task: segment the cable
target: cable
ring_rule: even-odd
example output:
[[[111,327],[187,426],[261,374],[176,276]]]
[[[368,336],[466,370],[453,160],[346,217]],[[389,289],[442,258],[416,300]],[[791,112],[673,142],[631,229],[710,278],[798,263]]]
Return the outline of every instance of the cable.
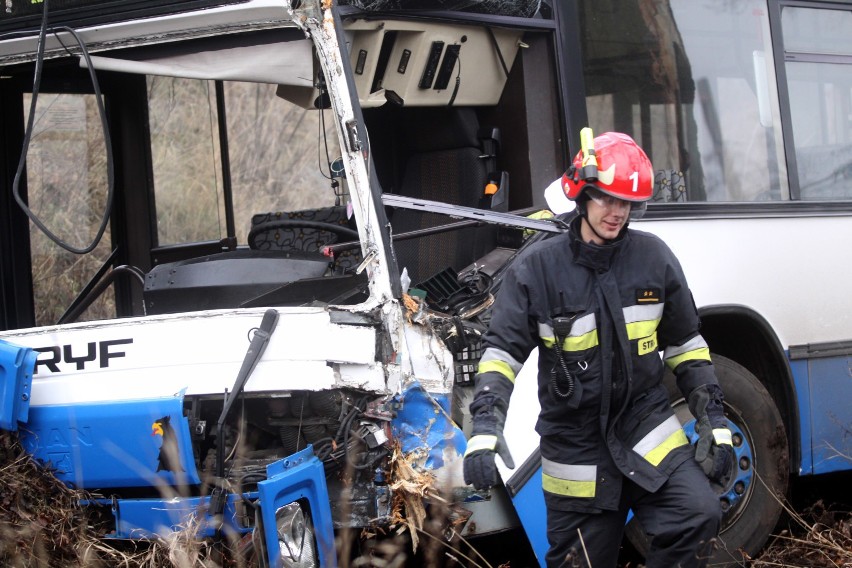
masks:
[[[556,398],[567,399],[571,397],[574,392],[574,377],[569,371],[562,352],[561,346],[557,344],[554,349],[559,367],[555,365],[550,371],[550,385],[551,394]],[[561,371],[564,378],[564,382],[567,383],[568,391],[563,393],[558,386],[560,381],[559,373]]]
[[[509,70],[507,66],[495,35],[491,27],[485,27],[488,33],[498,56],[501,66],[507,78],[508,78],[509,74]]]
[[[326,131],[325,132],[324,108],[319,108],[318,132],[317,163],[320,174],[326,179],[331,180],[332,178],[331,173],[327,175],[323,169],[322,157],[321,152],[322,147],[320,143],[321,141],[325,144],[326,164],[330,172],[331,170],[328,154],[328,147]],[[324,88],[321,86],[319,90],[321,99]]]
[[[455,80],[455,84],[453,92],[447,106],[452,106],[456,98],[460,88],[461,76],[460,78],[461,70],[461,60],[460,56],[456,56],[456,62],[458,66],[458,70],[457,75]]]
[[[86,46],[75,30],[67,26],[59,26],[48,29],[48,0],[43,0],[44,4],[41,26],[39,31],[31,101],[21,154],[13,182],[12,189],[15,200],[30,220],[53,242],[67,251],[76,254],[87,254],[97,247],[107,227],[111,213],[114,195],[114,167],[111,142],[106,114],[98,81]],[[29,207],[20,195],[20,181],[23,173],[35,123],[35,113],[43,69],[46,38],[48,31],[55,34],[56,30],[64,30],[73,36],[80,48],[88,68],[101,121],[107,157],[107,177],[108,189],[105,207],[101,222],[95,236],[90,244],[82,248],[74,247],[52,232],[47,227]]]
[[[344,443],[344,447],[346,450],[347,463],[355,470],[364,470],[370,468],[377,460],[382,458],[388,453],[386,449],[382,448],[374,458],[370,459],[371,452],[368,447],[366,452],[363,452],[367,455],[366,462],[357,465],[353,460],[353,455],[349,451],[349,439],[351,432],[350,428],[345,431]],[[363,437],[357,432],[355,432],[356,435],[363,444],[364,442]]]
[[[269,478],[265,473],[257,472],[252,472],[242,475],[238,480],[238,485],[240,490],[239,494],[242,502],[253,511],[257,511],[259,507],[256,502],[250,500],[243,489],[246,481],[256,479],[255,484],[260,481],[264,481]]]
[[[549,391],[554,398],[569,399],[575,392],[575,376],[568,370],[568,364],[565,359],[564,344],[571,331],[572,327],[580,312],[575,312],[568,316],[564,303],[563,292],[559,292],[562,315],[553,318],[552,324],[555,337],[553,348],[556,362],[550,371]],[[582,371],[589,366],[584,361],[577,363]],[[567,392],[563,392],[560,388],[560,383],[567,386]]]
[[[320,107],[318,126],[319,130],[318,137],[318,145],[317,152],[318,168],[321,175],[331,182],[331,188],[335,198],[335,206],[339,206],[344,193],[339,190],[340,184],[333,174],[332,163],[329,152],[328,139],[325,123],[325,109]],[[329,172],[327,175],[323,168],[320,139],[325,150],[325,161]],[[320,96],[320,100],[323,96],[323,93],[327,93],[324,83],[319,86]]]

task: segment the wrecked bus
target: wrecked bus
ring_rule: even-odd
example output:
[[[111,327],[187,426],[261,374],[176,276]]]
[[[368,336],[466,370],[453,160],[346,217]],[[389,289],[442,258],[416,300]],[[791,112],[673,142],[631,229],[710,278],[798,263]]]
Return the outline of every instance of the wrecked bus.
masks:
[[[636,0],[620,3],[539,0],[421,1],[222,0],[9,2],[0,14],[0,220],[2,428],[18,431],[23,447],[67,485],[93,493],[88,505],[105,508],[113,522],[103,537],[117,540],[161,537],[195,520],[199,539],[235,535],[261,566],[332,566],[341,560],[333,536],[343,528],[379,530],[393,522],[401,506],[415,541],[423,494],[412,494],[401,462],[458,506],[455,530],[465,538],[511,531],[525,535],[540,562],[547,547],[537,448],[535,380],[521,374],[507,420],[507,439],[519,467],[500,470],[505,484],[485,494],[464,486],[460,469],[481,337],[505,269],[528,244],[561,233],[567,212],[547,220],[526,217],[541,210],[565,208],[551,185],[577,151],[581,127],[629,132],[646,149],[657,169],[654,199],[638,228],[661,234],[684,262],[725,392],[739,468],[719,497],[725,516],[716,561],[734,562],[759,552],[779,516],[789,477],[850,468],[825,448],[849,449],[842,430],[852,415],[819,381],[839,386],[850,352],[849,316],[817,318],[821,326],[804,325],[817,307],[786,302],[778,285],[785,258],[795,257],[813,289],[838,314],[845,313],[833,282],[849,281],[849,257],[828,264],[807,251],[792,222],[802,222],[837,241],[849,232],[852,190],[848,184],[849,128],[835,111],[814,116],[806,94],[816,88],[831,109],[849,105],[849,75],[837,60],[852,52],[843,33],[805,34],[849,17],[849,6],[758,0],[697,4],[683,0]],[[672,398],[688,435],[695,429],[683,399]],[[640,552],[646,538],[634,521],[626,531]],[[836,164],[825,178],[819,157]]]

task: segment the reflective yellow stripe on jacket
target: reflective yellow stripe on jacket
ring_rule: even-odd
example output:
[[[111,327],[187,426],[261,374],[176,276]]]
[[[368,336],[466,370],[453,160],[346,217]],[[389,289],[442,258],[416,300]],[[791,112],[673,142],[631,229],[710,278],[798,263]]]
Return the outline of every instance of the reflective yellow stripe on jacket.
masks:
[[[709,347],[704,339],[701,335],[697,335],[682,345],[678,346],[670,346],[665,349],[664,356],[665,362],[668,367],[673,370],[677,368],[677,366],[686,361],[697,360],[703,360],[710,361]]]
[[[664,303],[653,303],[655,304],[636,305],[623,308],[623,313],[625,320],[628,339],[637,341],[636,352],[639,356],[658,352],[658,345],[656,331],[661,320],[664,309]]]
[[[655,466],[659,465],[668,454],[675,448],[685,445],[689,443],[679,421],[676,416],[671,416],[641,439],[632,449],[636,452],[641,455],[650,463]]]
[[[651,336],[656,330],[661,320],[664,308],[664,303],[658,303],[647,305],[636,305],[623,308],[623,312],[627,330],[628,339],[632,340],[644,338]]]
[[[597,471],[597,465],[577,465],[561,464],[542,457],[542,485],[544,490],[554,494],[571,497],[593,498],[595,494]]]
[[[575,352],[587,350],[598,345],[598,338],[596,320],[595,314],[591,313],[579,318],[574,321],[569,335],[563,342],[562,350],[569,352]],[[546,348],[552,348],[556,342],[554,330],[549,324],[543,323],[538,323],[538,329],[539,335]]]
[[[523,363],[519,362],[506,352],[496,348],[489,347],[485,350],[478,366],[478,373],[497,372],[514,384],[517,373],[521,370]]]

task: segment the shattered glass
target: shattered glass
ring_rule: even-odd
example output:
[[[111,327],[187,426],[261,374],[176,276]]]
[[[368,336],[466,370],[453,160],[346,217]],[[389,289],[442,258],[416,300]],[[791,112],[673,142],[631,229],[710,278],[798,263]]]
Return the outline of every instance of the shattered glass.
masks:
[[[429,10],[439,10],[462,11],[520,17],[533,17],[539,11],[541,0],[340,0],[340,5],[349,5],[367,11]]]

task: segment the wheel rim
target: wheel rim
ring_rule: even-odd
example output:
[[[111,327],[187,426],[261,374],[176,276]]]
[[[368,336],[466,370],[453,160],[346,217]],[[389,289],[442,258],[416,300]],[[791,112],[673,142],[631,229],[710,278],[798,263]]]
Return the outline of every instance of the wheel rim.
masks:
[[[745,424],[735,409],[726,404],[726,413],[728,417],[728,426],[732,433],[732,438],[735,457],[735,471],[728,483],[723,486],[716,484],[711,484],[719,497],[723,513],[722,526],[722,531],[736,522],[745,510],[755,488],[754,461],[752,438]],[[695,430],[696,421],[689,411],[684,400],[680,400],[674,406],[675,411],[691,444],[695,444],[699,438]]]

